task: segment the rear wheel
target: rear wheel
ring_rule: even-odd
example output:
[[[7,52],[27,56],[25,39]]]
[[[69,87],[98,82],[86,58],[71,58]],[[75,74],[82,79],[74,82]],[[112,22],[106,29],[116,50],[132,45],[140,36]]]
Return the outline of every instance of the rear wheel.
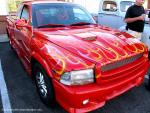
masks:
[[[46,104],[48,106],[53,106],[55,103],[55,99],[54,90],[51,78],[50,79],[41,65],[37,63],[37,64],[34,65],[34,67],[33,72],[35,77],[35,81],[37,89],[38,92],[40,97],[44,104]]]
[[[9,39],[9,33],[7,27],[6,30],[7,36]]]
[[[12,38],[11,40],[10,35],[7,28],[6,27],[7,36],[9,39],[9,44],[12,50],[14,51],[14,48],[12,46],[12,40],[11,42]]]

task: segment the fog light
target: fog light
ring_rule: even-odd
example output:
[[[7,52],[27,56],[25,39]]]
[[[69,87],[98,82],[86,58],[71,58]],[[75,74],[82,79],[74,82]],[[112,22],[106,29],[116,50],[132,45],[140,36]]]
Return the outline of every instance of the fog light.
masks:
[[[83,105],[86,105],[89,101],[89,99],[87,99],[83,101]]]

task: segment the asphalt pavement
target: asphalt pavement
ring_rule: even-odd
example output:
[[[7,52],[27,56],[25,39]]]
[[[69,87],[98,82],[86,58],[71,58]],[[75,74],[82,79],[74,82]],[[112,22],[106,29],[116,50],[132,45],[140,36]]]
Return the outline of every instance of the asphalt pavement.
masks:
[[[36,90],[34,82],[27,74],[24,68],[19,60],[17,56],[12,50],[10,47],[8,42],[1,42],[0,45],[0,57],[2,68],[3,73],[7,88],[11,107],[12,111],[12,113],[66,113],[66,111],[58,104],[53,108],[46,107],[41,101]],[[145,89],[144,84],[144,83],[139,87],[134,88],[120,96],[117,97],[107,102],[105,106],[96,110],[91,112],[92,113],[150,113],[150,92],[149,92]],[[3,105],[1,100],[2,96],[0,92],[0,113],[7,113],[3,107]],[[147,80],[145,77],[145,82],[147,82]]]

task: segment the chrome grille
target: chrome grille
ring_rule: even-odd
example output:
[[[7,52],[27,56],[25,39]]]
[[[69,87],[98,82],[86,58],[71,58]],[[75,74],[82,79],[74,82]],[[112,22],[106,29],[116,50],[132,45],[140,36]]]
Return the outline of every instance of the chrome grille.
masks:
[[[133,56],[129,58],[124,59],[110,64],[107,64],[101,67],[101,71],[105,72],[106,71],[107,71],[118,68],[119,67],[120,67],[133,62],[139,59],[143,56],[143,53],[140,53],[140,54]]]

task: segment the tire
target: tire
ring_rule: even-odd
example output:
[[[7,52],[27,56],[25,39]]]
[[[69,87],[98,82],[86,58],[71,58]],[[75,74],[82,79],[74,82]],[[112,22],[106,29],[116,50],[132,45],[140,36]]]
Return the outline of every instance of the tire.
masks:
[[[33,68],[33,72],[34,76],[37,89],[38,92],[41,99],[44,104],[50,107],[54,106],[55,104],[55,99],[54,88],[52,83],[52,79],[48,77],[48,76],[43,68],[40,64],[36,63]]]
[[[14,51],[14,49],[11,44],[12,42],[10,38],[10,37],[7,27],[6,29],[7,36],[9,39],[9,44],[12,50]]]
[[[6,33],[8,38],[9,38],[9,33],[7,27],[6,29]]]

